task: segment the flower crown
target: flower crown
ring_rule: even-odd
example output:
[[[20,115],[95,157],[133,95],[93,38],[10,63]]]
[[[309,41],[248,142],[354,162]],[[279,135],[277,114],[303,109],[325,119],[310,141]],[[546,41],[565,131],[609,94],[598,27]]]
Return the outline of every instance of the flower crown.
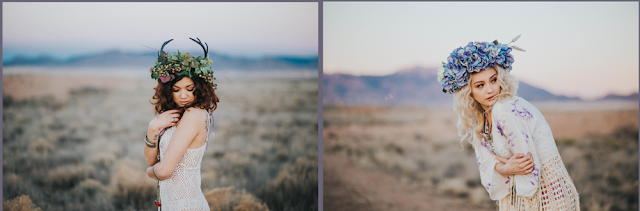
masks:
[[[217,85],[213,82],[215,78],[211,69],[211,65],[212,61],[208,59],[208,46],[205,42],[204,46],[198,38],[194,39],[192,38],[188,38],[200,45],[204,51],[204,57],[198,56],[197,58],[192,56],[187,53],[174,52],[170,55],[163,51],[165,45],[172,41],[173,39],[164,42],[161,49],[158,53],[158,57],[155,61],[155,66],[151,67],[150,71],[151,73],[151,77],[156,80],[160,80],[162,83],[166,83],[176,78],[176,76],[184,75],[191,78],[195,75],[201,78],[205,81],[211,84],[214,89],[217,89]]]
[[[447,59],[447,63],[443,62],[441,67],[438,70],[438,80],[443,87],[443,92],[452,94],[453,93],[468,83],[470,74],[476,72],[487,69],[496,65],[500,65],[508,71],[512,69],[513,58],[510,53],[514,49],[522,51],[526,51],[525,50],[514,45],[502,44],[496,40],[492,42],[469,42],[467,46],[457,48],[453,50]],[[510,44],[516,41],[521,35],[517,35],[509,44]]]

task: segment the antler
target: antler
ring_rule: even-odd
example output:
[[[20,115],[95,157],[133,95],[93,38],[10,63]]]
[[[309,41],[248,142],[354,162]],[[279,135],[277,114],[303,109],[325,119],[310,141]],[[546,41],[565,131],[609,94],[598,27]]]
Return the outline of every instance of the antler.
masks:
[[[158,53],[158,57],[161,63],[162,62],[164,65],[164,62],[166,59],[167,58],[162,56],[162,52],[164,52],[163,50],[165,46],[166,45],[174,39],[171,39],[167,41],[163,43],[163,44],[159,52]],[[166,53],[165,54],[166,56]]]
[[[160,48],[160,52],[162,52],[164,50],[164,46],[168,44],[167,43],[171,42],[172,41],[174,40],[172,39],[171,39],[163,43],[162,44],[162,48]]]
[[[196,37],[197,40],[196,40],[192,38],[188,38],[197,43],[203,48],[204,52],[204,57],[207,58],[208,54],[208,46],[206,42],[204,46],[201,41],[200,42],[199,38]],[[205,50],[205,46],[206,44],[206,48]]]

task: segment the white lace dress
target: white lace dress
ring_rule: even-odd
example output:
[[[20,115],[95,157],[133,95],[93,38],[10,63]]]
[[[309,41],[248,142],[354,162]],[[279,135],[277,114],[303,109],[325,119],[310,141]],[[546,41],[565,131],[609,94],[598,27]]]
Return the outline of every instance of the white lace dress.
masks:
[[[207,144],[197,149],[187,149],[184,155],[181,159],[170,177],[159,182],[160,189],[161,207],[163,211],[209,211],[210,209],[201,189],[201,177],[200,172],[202,160]],[[176,129],[176,125],[164,131],[160,143],[160,156],[162,161],[168,145]],[[208,126],[206,130],[209,130],[212,120],[207,113]],[[208,142],[209,136],[206,137]]]
[[[493,145],[489,144],[483,137],[476,141],[474,146],[483,185],[487,190],[492,200],[498,200],[499,210],[554,210],[580,210],[579,196],[574,184],[563,163],[554,140],[550,127],[538,109],[525,100],[519,97],[514,97],[496,103],[492,109],[492,129]],[[534,170],[529,175],[519,175],[503,176],[495,171],[494,166],[498,161],[493,155],[497,155],[508,158],[517,153],[526,153],[531,152],[534,159]]]

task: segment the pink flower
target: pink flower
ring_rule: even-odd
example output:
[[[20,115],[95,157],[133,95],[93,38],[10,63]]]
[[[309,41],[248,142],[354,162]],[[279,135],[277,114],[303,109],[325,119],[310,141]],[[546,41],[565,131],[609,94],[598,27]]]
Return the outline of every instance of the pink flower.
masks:
[[[165,83],[174,78],[174,75],[172,74],[168,76],[159,76],[160,80],[161,78],[162,83]]]

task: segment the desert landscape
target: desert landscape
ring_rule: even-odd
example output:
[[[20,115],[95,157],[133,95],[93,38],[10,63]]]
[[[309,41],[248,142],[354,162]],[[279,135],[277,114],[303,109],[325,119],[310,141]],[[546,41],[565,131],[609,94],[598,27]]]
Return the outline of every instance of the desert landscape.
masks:
[[[156,182],[145,175],[146,164],[143,157],[143,138],[149,122],[154,116],[151,100],[156,83],[145,73],[74,71],[59,72],[11,70],[5,68],[3,75],[3,209],[8,210],[150,210],[155,209]],[[318,116],[318,91],[317,74],[312,77],[297,77],[314,74],[297,74],[282,73],[277,77],[245,77],[256,74],[243,73],[236,77],[218,77],[217,93],[221,100],[215,113],[215,136],[211,138],[202,162],[202,189],[212,210],[318,210],[318,156],[317,152]]]
[[[328,106],[323,107],[323,132],[324,210],[444,210],[495,210],[496,206],[480,183],[480,176],[473,149],[466,142],[462,147],[456,131],[456,116],[451,107],[420,108],[416,107],[394,107]],[[580,194],[581,210],[638,210],[638,102],[616,102],[531,102],[539,108],[552,129],[562,159]]]

